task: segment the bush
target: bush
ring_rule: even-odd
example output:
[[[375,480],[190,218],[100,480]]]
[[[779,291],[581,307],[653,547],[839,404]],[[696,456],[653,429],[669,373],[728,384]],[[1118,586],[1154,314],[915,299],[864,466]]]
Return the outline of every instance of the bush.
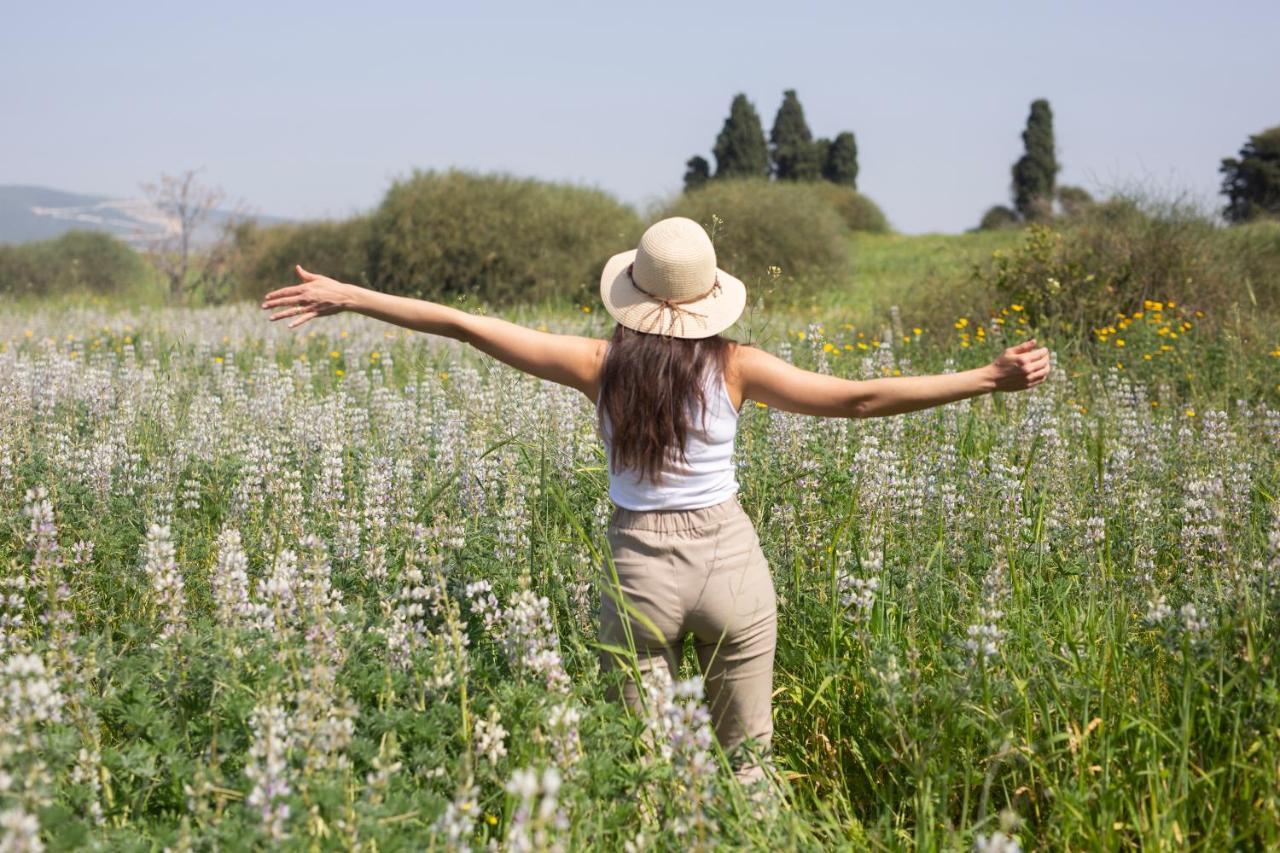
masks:
[[[1141,309],[1146,301],[1174,301],[1205,310],[1210,317],[1221,319],[1241,308],[1275,311],[1280,291],[1280,231],[1259,229],[1237,236],[1193,208],[1179,203],[1153,204],[1137,199],[1121,197],[1093,205],[1057,229],[1041,224],[1030,226],[1022,246],[1008,252],[996,252],[990,267],[980,270],[1008,300],[1023,304],[1031,317],[1038,322],[1052,321],[1079,330],[1107,324],[1120,312],[1128,314]]]
[[[293,265],[298,264],[311,271],[345,281],[362,284],[369,282],[369,246],[371,231],[369,217],[359,217],[344,221],[319,221],[262,228],[251,222],[238,225],[233,234],[234,297],[257,300],[265,293],[298,281]]]
[[[812,183],[812,188],[825,198],[841,217],[849,229],[853,231],[875,233],[886,233],[891,230],[886,216],[875,202],[851,187],[824,181]]]
[[[702,223],[714,239],[719,266],[749,283],[763,279],[771,266],[778,266],[788,279],[824,283],[841,279],[850,273],[849,231],[841,217],[812,182],[772,182],[762,179],[726,179],[712,181],[696,192],[679,196],[662,212],[661,216],[684,216]]]
[[[1022,223],[1015,211],[1005,205],[997,205],[988,209],[982,217],[977,230],[985,231],[1019,228]]]
[[[112,236],[100,232],[70,231],[52,240],[10,246],[0,245],[0,292],[17,297],[45,297],[73,292],[101,294],[118,292],[138,285],[148,278],[146,263],[134,250]]]
[[[1063,215],[1069,217],[1077,216],[1085,212],[1097,202],[1088,191],[1080,187],[1068,185],[1062,185],[1057,188],[1057,200]]]
[[[643,227],[636,213],[600,190],[501,175],[479,175],[452,170],[444,173],[416,172],[411,178],[394,184],[371,219],[370,270],[372,284],[386,291],[430,299],[470,296],[497,303],[568,298],[586,300],[595,295],[602,266],[609,256],[635,246]]]

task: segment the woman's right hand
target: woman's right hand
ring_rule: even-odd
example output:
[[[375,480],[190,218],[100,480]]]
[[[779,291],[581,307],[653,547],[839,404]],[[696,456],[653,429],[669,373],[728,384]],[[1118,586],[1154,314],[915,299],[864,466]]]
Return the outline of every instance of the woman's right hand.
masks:
[[[287,324],[289,328],[294,328],[318,316],[325,316],[348,310],[353,306],[356,292],[360,290],[357,286],[340,282],[334,279],[308,272],[299,265],[295,268],[303,283],[270,292],[264,296],[261,309],[286,307],[270,317],[271,321],[290,317],[295,318]]]
[[[1029,339],[1006,350],[992,362],[989,368],[994,378],[995,390],[1004,391],[1018,391],[1028,389],[1042,382],[1048,375],[1051,369],[1050,354],[1047,347],[1035,348],[1036,343],[1035,339]]]

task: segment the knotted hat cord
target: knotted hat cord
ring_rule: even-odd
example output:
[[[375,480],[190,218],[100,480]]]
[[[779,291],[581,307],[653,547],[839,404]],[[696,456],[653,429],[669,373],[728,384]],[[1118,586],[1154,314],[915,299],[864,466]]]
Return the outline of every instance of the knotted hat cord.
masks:
[[[681,333],[684,334],[684,315],[692,315],[706,319],[708,315],[680,306],[701,300],[721,290],[721,286],[717,277],[710,288],[703,293],[687,299],[679,300],[661,297],[646,290],[640,286],[634,277],[634,261],[627,268],[627,273],[633,286],[643,294],[656,301],[655,305],[638,320],[638,325],[645,326],[656,311],[660,313],[659,320],[661,324],[661,313],[664,309],[671,311],[671,321],[666,332],[660,333],[668,337],[675,328],[675,322],[679,320]]]

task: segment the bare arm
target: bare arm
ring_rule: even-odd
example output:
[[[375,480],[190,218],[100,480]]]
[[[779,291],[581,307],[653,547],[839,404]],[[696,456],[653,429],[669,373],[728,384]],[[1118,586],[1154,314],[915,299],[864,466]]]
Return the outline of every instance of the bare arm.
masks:
[[[270,316],[271,321],[292,316],[289,328],[296,327],[315,317],[349,310],[413,330],[445,336],[465,342],[511,366],[535,376],[576,388],[594,401],[597,395],[599,371],[605,348],[605,341],[586,337],[540,332],[499,318],[480,316],[432,302],[382,293],[310,273],[298,267],[303,283],[274,291],[265,295],[261,308],[293,306]]]
[[[750,347],[736,348],[735,367],[744,398],[757,400],[775,408],[797,413],[833,417],[878,417],[920,410],[998,390],[1006,391],[1023,390],[1042,382],[1051,369],[1047,348],[1034,349],[1035,341],[1030,340],[1008,349],[988,366],[951,374],[850,380],[801,369],[765,351]]]

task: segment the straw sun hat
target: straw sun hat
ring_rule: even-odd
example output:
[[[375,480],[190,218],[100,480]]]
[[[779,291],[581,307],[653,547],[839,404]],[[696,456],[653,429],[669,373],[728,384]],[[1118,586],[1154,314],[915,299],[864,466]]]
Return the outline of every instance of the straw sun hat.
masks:
[[[644,232],[637,248],[614,255],[605,264],[600,283],[601,296],[606,309],[620,324],[637,331],[691,339],[706,338],[722,332],[737,320],[745,307],[746,293],[743,282],[717,268],[714,247],[703,226],[688,218],[672,217],[655,223]]]

